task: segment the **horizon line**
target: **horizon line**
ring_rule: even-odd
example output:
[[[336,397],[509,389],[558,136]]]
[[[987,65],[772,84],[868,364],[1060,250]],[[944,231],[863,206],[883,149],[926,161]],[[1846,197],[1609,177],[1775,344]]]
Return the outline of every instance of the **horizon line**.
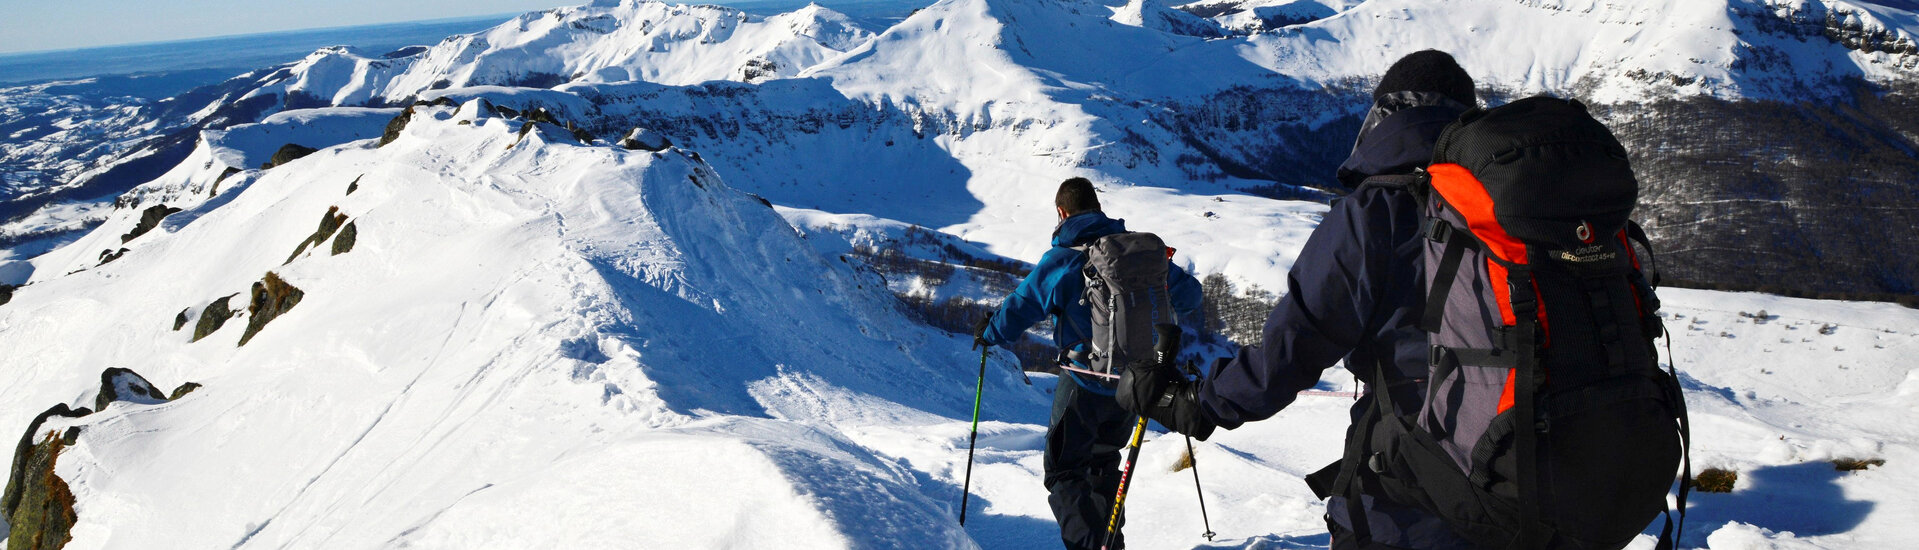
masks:
[[[112,49],[206,42],[298,33],[335,31],[350,29],[474,21],[492,18],[500,18],[504,21],[530,12],[522,11],[495,14],[439,18],[351,25],[344,25],[241,33],[179,39],[134,42],[67,48],[14,51],[0,51],[0,59],[38,55],[52,55]]]

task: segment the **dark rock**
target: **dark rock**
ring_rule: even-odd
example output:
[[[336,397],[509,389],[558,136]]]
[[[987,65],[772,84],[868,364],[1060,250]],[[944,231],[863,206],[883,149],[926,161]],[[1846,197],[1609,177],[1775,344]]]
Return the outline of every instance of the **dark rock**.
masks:
[[[0,284],[0,305],[4,305],[10,301],[14,292],[19,287],[12,285]]]
[[[397,59],[415,56],[425,52],[430,48],[424,46],[414,45],[400,48],[382,55],[383,59]]]
[[[141,219],[131,231],[121,236],[122,243],[128,242],[151,231],[158,226],[163,219],[172,214],[182,211],[182,209],[170,207],[164,204],[160,204],[145,209],[142,213]]]
[[[217,196],[222,182],[230,176],[244,171],[242,169],[229,167],[215,181],[209,188],[207,195],[209,197]]]
[[[672,141],[660,133],[644,128],[636,127],[625,136],[618,144],[624,148],[631,150],[660,151],[672,146]]]
[[[405,128],[414,112],[414,108],[410,106],[390,120],[386,126],[379,142],[377,146],[383,147],[388,144],[397,139]]]
[[[280,279],[275,273],[268,272],[262,280],[253,285],[252,298],[248,307],[249,319],[246,329],[238,344],[243,346],[268,323],[295,307],[304,296],[304,292]]]
[[[193,309],[189,307],[184,309],[176,315],[172,331],[180,331],[190,319],[190,314]]]
[[[167,396],[142,376],[129,369],[118,367],[113,367],[102,371],[100,390],[96,397],[94,410],[104,410],[109,404],[118,401],[140,404],[159,404],[167,401]]]
[[[70,530],[77,518],[74,508],[75,499],[66,483],[55,474],[55,463],[61,450],[75,442],[79,433],[77,429],[69,430],[62,436],[50,432],[41,437],[39,430],[45,421],[53,417],[83,417],[93,412],[85,408],[74,410],[63,403],[54,406],[35,417],[18,443],[3,500],[5,516],[9,526],[8,549],[59,549],[71,539]]]
[[[189,342],[196,342],[220,329],[226,321],[236,314],[230,309],[229,302],[233,295],[215,300],[206,307],[201,314],[192,338]]]
[[[178,399],[202,387],[200,383],[188,382],[177,387],[168,397],[169,401]]]
[[[121,248],[117,250],[108,249],[102,251],[99,257],[101,261],[95,266],[103,265],[114,261],[121,258],[125,253],[129,252],[129,248]]]
[[[452,99],[448,97],[443,96],[430,100],[423,100],[417,101],[412,105],[413,107],[426,106],[452,106],[457,107],[457,103]]]
[[[493,107],[496,114],[506,118],[517,118],[520,116],[520,112],[510,107],[497,105]]]
[[[363,175],[355,178],[349,185],[346,192],[347,195],[350,195],[354,192],[359,188],[358,183],[363,177]]]
[[[275,152],[269,160],[261,166],[262,170],[270,169],[307,156],[318,151],[316,149],[288,142]]]
[[[528,122],[543,122],[558,125],[563,124],[548,111],[542,107],[536,107],[530,111],[525,112],[525,117]]]
[[[338,235],[334,237],[334,240],[331,253],[337,255],[348,252],[352,249],[357,240],[357,228],[355,222],[349,222],[339,230]]]
[[[338,206],[332,206],[322,217],[318,229],[298,246],[283,264],[289,263],[306,251],[309,246],[317,247],[333,235],[347,219],[346,215],[338,212]]]

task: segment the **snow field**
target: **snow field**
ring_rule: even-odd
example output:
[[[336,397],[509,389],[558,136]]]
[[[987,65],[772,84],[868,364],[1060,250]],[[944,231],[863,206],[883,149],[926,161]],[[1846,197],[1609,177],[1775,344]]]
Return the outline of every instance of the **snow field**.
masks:
[[[9,369],[5,411],[26,416],[63,397],[86,402],[100,368],[128,365],[166,387],[191,380],[206,386],[181,401],[155,406],[117,405],[80,421],[87,433],[58,465],[80,501],[73,548],[123,548],[163,532],[178,546],[456,546],[542,540],[564,531],[583,547],[617,547],[634,540],[700,547],[786,542],[804,547],[968,546],[944,503],[931,500],[922,486],[944,487],[848,441],[834,423],[935,417],[959,426],[974,380],[960,339],[918,326],[899,314],[885,288],[815,254],[773,210],[730,188],[678,150],[654,155],[552,142],[539,131],[516,143],[518,123],[492,118],[456,126],[451,108],[423,109],[401,139],[383,149],[355,141],[265,173],[230,201],[181,227],[155,231],[140,249],[106,266],[37,283],[0,313],[0,343],[34,368]],[[239,319],[197,344],[168,328],[175,312],[245,288],[269,269],[306,292],[305,299],[243,347],[234,347]],[[359,244],[347,254],[309,253],[279,265],[328,206],[339,206],[360,229]],[[1043,410],[1044,403],[995,359],[988,381],[1000,411]],[[591,531],[611,518],[591,510],[621,512],[622,530]],[[812,392],[779,392],[789,378]],[[500,524],[501,513],[528,521]]]

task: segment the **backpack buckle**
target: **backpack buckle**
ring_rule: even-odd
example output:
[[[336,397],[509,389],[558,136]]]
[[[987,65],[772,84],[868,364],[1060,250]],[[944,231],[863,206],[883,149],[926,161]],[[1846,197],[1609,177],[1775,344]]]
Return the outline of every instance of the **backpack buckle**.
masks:
[[[1427,217],[1425,224],[1424,233],[1427,239],[1436,243],[1444,244],[1451,238],[1452,234],[1456,230],[1451,223],[1443,219],[1436,217]]]

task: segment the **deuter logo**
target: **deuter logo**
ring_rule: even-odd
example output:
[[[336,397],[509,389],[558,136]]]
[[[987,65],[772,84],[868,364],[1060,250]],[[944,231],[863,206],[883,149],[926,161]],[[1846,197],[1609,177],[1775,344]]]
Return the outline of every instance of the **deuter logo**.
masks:
[[[1592,226],[1587,221],[1582,221],[1575,231],[1576,236],[1584,243],[1590,244],[1594,242],[1594,234]]]

